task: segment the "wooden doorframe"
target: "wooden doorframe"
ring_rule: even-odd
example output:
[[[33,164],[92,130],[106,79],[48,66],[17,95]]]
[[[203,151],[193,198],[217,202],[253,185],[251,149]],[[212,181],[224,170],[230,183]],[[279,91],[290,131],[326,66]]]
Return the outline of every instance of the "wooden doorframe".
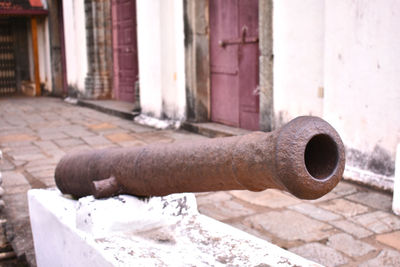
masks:
[[[57,3],[57,10],[56,10],[59,17],[58,20],[58,26],[59,36],[60,48],[61,66],[62,70],[61,71],[62,75],[61,94],[63,96],[67,96],[68,94],[67,70],[66,61],[66,54],[64,28],[64,13],[62,4],[62,0],[58,0]]]
[[[35,96],[40,96],[41,94],[40,80],[39,59],[38,45],[37,24],[37,17],[32,15],[31,20],[31,25],[32,43],[33,63],[34,68],[34,72],[35,92]]]
[[[275,127],[275,121],[273,101],[273,25],[272,21],[273,13],[273,4],[272,0],[259,0],[259,46],[260,52],[259,65],[259,69],[260,105],[259,114],[260,112],[259,125],[261,131],[272,131]]]
[[[186,86],[187,121],[201,122],[210,121],[211,115],[211,94],[210,73],[209,20],[209,0],[184,0],[184,21],[185,43],[185,64]],[[272,0],[259,0],[259,44],[260,54],[259,63],[260,99],[259,103],[260,123],[260,130],[265,131],[270,131],[274,129],[275,119],[273,105],[273,56],[272,21],[273,7]]]

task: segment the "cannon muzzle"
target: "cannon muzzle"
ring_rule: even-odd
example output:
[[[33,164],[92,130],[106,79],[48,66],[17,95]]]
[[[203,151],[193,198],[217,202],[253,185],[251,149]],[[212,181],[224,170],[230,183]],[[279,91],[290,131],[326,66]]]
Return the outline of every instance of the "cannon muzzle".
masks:
[[[57,187],[64,193],[78,197],[93,195],[97,198],[107,197],[119,194],[129,194],[139,196],[160,196],[183,192],[198,192],[245,189],[253,191],[260,191],[269,188],[275,188],[289,192],[298,198],[309,199],[319,198],[334,188],[341,178],[344,170],[345,160],[344,146],[337,132],[325,121],[318,117],[297,117],[279,129],[269,133],[255,132],[241,136],[217,138],[192,142],[179,142],[171,144],[154,144],[141,147],[106,149],[80,152],[64,156],[56,167],[55,176]]]

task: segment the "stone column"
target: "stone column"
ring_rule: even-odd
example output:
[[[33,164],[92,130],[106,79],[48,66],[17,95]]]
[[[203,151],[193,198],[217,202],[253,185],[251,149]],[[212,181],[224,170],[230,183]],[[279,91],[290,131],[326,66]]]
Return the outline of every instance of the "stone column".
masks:
[[[88,71],[85,83],[85,97],[93,99],[102,99],[111,97],[112,87],[111,79],[112,67],[112,48],[111,15],[110,0],[85,0],[86,30],[87,35]]]
[[[184,0],[184,5],[185,61],[186,89],[187,119],[191,121],[201,122],[210,120],[211,113],[210,100],[210,69],[209,46],[209,35],[208,0]]]
[[[273,38],[272,33],[273,27],[272,22],[273,0],[259,0],[259,29],[260,69],[260,130],[265,131],[272,131],[274,128],[274,120],[273,97]]]

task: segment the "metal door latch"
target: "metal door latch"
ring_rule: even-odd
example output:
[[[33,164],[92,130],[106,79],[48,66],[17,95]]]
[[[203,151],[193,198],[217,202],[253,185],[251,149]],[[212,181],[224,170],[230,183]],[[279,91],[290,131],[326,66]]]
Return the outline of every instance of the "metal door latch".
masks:
[[[247,26],[243,26],[241,31],[241,35],[240,37],[235,39],[221,40],[218,42],[219,46],[220,46],[223,48],[228,45],[244,44],[257,43],[258,43],[259,39],[258,37],[246,37],[248,29]]]

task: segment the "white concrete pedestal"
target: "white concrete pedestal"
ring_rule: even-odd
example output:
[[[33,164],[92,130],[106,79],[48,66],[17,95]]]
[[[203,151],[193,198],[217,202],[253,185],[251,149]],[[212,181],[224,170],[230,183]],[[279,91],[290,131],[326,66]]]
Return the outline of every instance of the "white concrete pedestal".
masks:
[[[34,189],[28,192],[30,216],[38,267],[47,266],[92,266],[204,266],[320,266],[316,264],[251,235],[198,213],[194,194],[177,194],[164,197],[155,197],[145,201],[129,196],[124,195],[103,200],[96,200],[91,197],[82,198],[78,201],[67,198],[55,189],[51,190]]]

